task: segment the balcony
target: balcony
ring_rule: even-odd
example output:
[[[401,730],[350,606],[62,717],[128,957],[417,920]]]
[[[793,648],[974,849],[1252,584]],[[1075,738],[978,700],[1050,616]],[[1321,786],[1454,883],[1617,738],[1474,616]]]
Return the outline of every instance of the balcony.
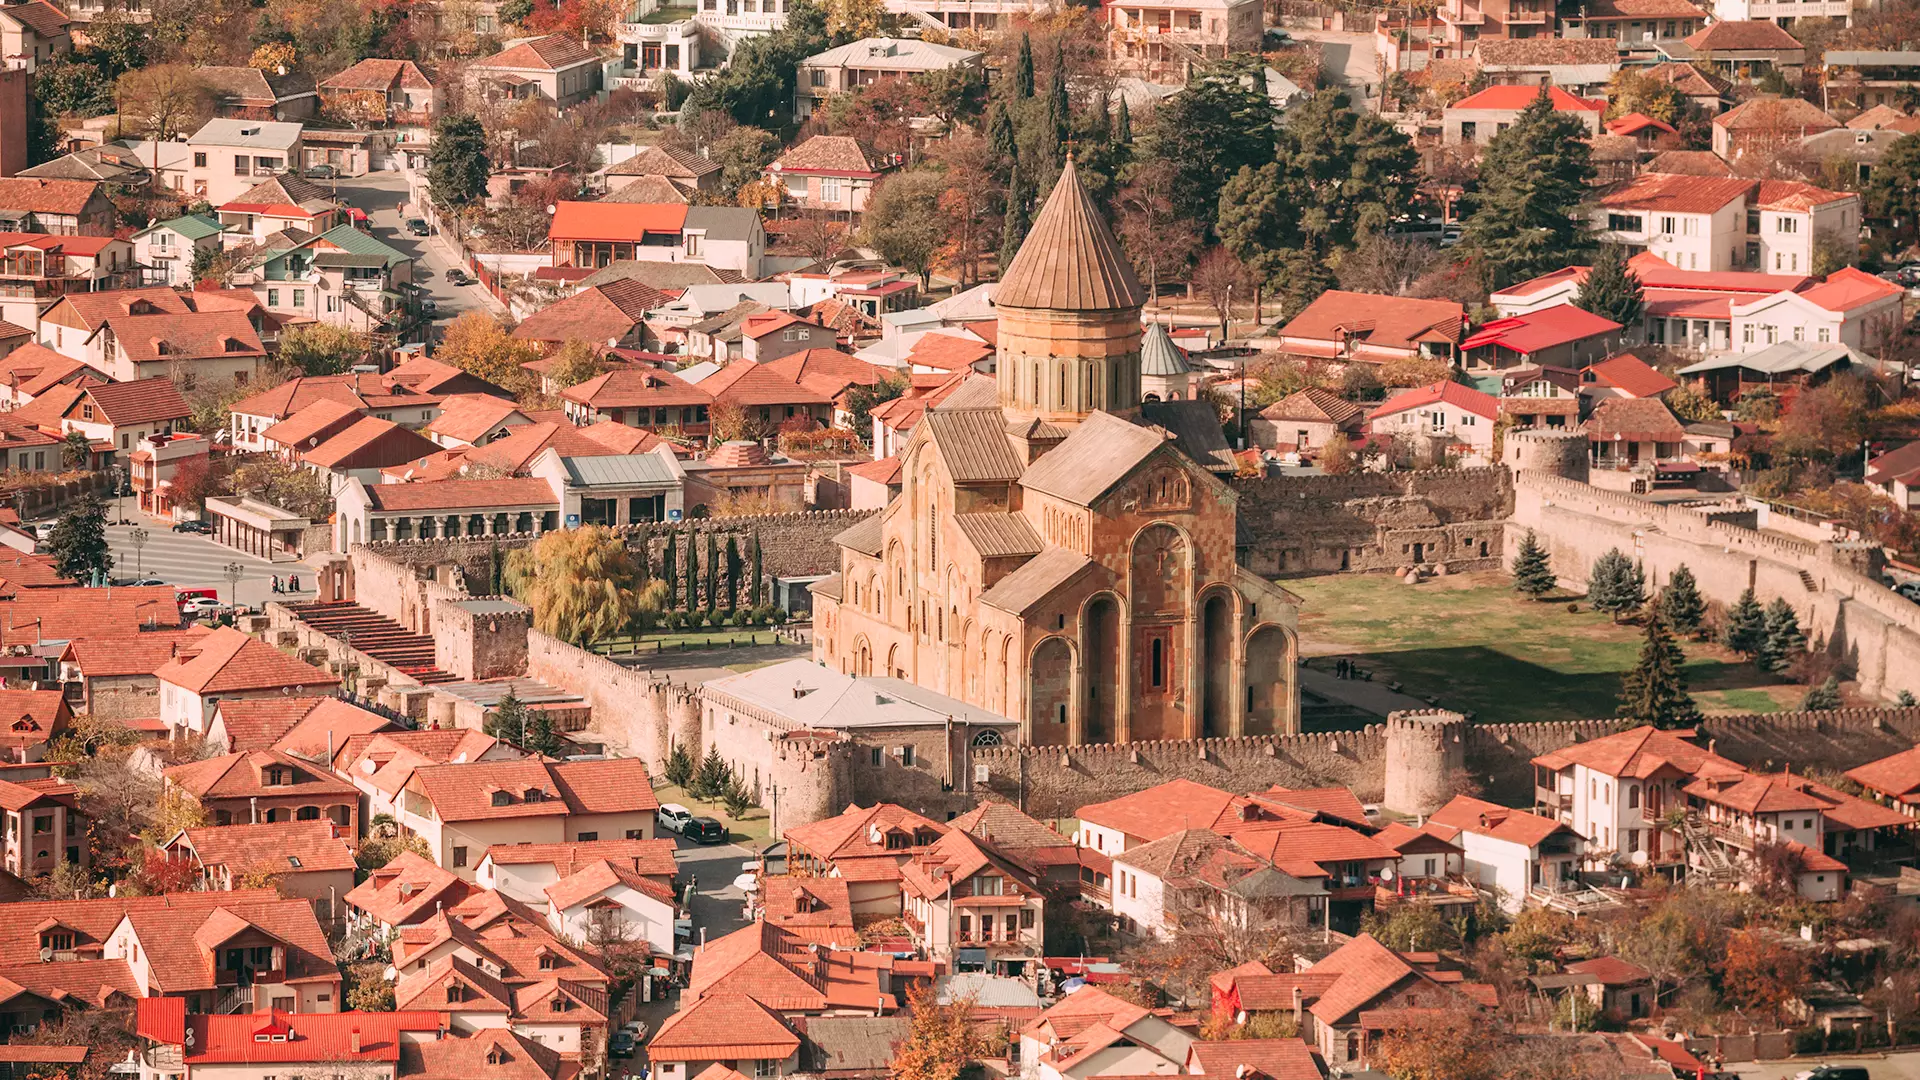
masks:
[[[1544,10],[1524,10],[1517,9],[1509,11],[1504,21],[1509,25],[1546,25],[1550,20],[1550,14]]]
[[[1573,804],[1573,794],[1571,790],[1560,791],[1550,788],[1536,786],[1535,791],[1536,804],[1540,806],[1555,810],[1571,811]]]
[[[622,22],[616,29],[616,39],[624,43],[663,42],[681,42],[698,36],[698,30],[690,11],[683,9],[675,9],[685,12],[687,17],[668,22],[641,21],[637,22]]]
[[[1454,27],[1481,26],[1486,22],[1485,14],[1478,6],[1461,4],[1456,6],[1451,5],[1438,11],[1439,18],[1449,25]]]

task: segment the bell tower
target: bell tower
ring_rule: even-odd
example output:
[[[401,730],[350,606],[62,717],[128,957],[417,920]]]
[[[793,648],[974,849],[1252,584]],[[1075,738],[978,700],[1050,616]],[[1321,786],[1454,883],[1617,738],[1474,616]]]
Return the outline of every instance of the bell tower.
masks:
[[[1015,258],[1003,271],[992,300],[998,312],[997,375],[1000,405],[1010,422],[1035,421],[1070,429],[1096,410],[1120,412],[1138,407],[1140,400],[1141,310],[1147,296],[1104,218],[1079,181],[1071,157]]]

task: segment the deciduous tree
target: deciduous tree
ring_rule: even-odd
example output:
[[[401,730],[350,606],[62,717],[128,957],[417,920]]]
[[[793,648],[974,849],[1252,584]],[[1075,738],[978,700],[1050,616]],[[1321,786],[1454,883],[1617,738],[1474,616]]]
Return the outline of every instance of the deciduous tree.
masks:
[[[161,64],[130,71],[120,76],[116,84],[116,97],[123,127],[128,127],[158,141],[169,141],[196,128],[212,115],[214,99],[210,86],[190,64]]]
[[[282,331],[279,349],[275,357],[276,363],[298,375],[319,376],[341,374],[366,358],[370,346],[366,335],[340,325],[316,322],[289,326]]]
[[[531,342],[513,338],[498,320],[480,309],[464,313],[447,325],[434,357],[516,394],[533,389],[533,379],[521,365],[539,358],[539,349]]]
[[[867,203],[863,228],[866,241],[881,257],[919,275],[923,289],[928,285],[932,266],[945,238],[941,202],[947,183],[940,172],[930,169],[913,169],[897,173],[878,184]]]
[[[1157,307],[1157,283],[1164,278],[1173,278],[1182,273],[1201,247],[1203,228],[1192,219],[1179,214],[1178,204],[1182,170],[1177,164],[1164,160],[1148,160],[1135,166],[1117,197],[1117,235]],[[1236,254],[1246,254],[1236,248]]]
[[[931,986],[915,984],[908,992],[911,1021],[906,1038],[897,1050],[889,1072],[893,1080],[956,1080],[972,1064],[988,1052],[973,1016],[974,1000],[966,996],[942,1005]]]
[[[666,586],[642,580],[622,539],[602,525],[546,533],[533,545],[510,552],[506,569],[507,585],[514,596],[533,607],[537,629],[574,644],[589,643],[628,629],[642,614],[662,610]]]
[[[1807,959],[1801,951],[1787,946],[1775,936],[1755,929],[1735,930],[1728,939],[1721,980],[1723,992],[1730,1002],[1750,1011],[1778,1015],[1781,1009],[1804,985],[1808,977]]]

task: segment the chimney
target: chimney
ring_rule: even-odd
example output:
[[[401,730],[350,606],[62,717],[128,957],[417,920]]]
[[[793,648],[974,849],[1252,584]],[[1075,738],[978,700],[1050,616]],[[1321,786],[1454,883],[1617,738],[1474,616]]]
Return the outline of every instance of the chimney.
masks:
[[[1303,1006],[1304,1002],[1302,989],[1296,984],[1292,989],[1292,1010],[1297,1029],[1303,1020]]]
[[[354,1054],[358,1054],[362,1052],[362,1040],[360,1031],[357,1027],[350,1030],[349,1041],[349,1051]]]

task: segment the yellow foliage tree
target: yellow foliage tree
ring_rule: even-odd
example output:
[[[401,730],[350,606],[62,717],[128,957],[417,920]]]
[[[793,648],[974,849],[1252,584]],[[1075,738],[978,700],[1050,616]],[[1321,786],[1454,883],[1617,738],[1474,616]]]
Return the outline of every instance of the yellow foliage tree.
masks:
[[[264,71],[292,71],[297,58],[297,51],[293,45],[285,42],[269,42],[256,48],[249,58],[248,67]]]
[[[582,340],[571,340],[566,342],[553,354],[552,363],[547,372],[547,378],[556,389],[565,389],[590,380],[607,371],[608,367],[596,347]]]
[[[533,608],[537,629],[574,644],[588,643],[615,635],[631,627],[641,614],[660,611],[666,602],[665,582],[643,579],[623,540],[602,525],[546,533],[535,545],[511,552],[506,565],[506,582],[512,594]]]
[[[517,395],[533,389],[533,379],[521,365],[540,357],[539,349],[532,343],[511,337],[507,328],[490,315],[478,310],[464,313],[448,325],[435,358],[495,384]]]
[[[842,38],[860,39],[882,36],[888,14],[879,0],[825,0],[826,28],[829,35],[837,39]]]

